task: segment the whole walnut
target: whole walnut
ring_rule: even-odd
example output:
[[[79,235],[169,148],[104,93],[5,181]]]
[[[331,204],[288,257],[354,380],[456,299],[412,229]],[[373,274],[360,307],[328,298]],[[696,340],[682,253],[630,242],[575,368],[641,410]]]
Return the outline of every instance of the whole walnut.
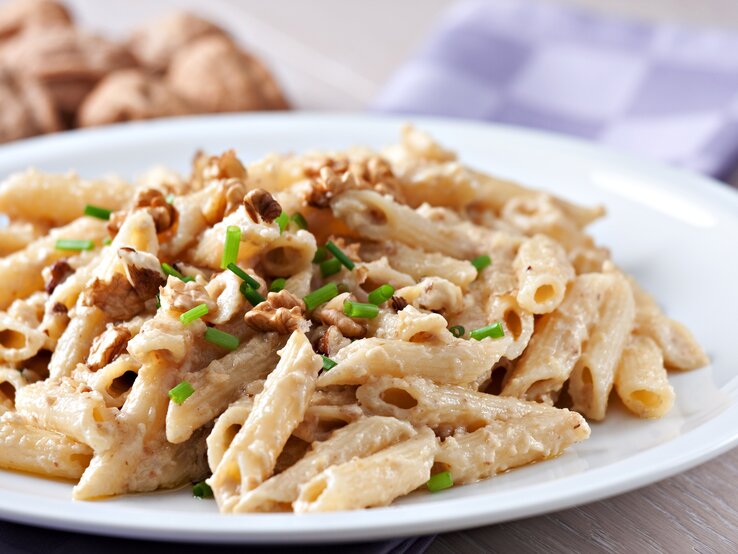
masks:
[[[188,44],[206,35],[226,35],[225,31],[212,23],[188,12],[176,12],[165,17],[152,20],[133,32],[127,46],[140,64],[152,71],[162,73],[167,69],[174,54]]]
[[[113,72],[103,79],[85,99],[78,114],[78,125],[84,127],[108,124],[118,122],[188,114],[193,112],[188,103],[172,91],[162,78],[137,69],[126,69]]]
[[[7,39],[19,33],[25,28],[33,25],[47,27],[54,25],[71,25],[72,19],[67,9],[60,3],[50,0],[17,0],[0,6],[0,41]]]
[[[260,62],[248,54],[240,50],[227,38],[220,36],[208,36],[198,40],[184,48],[175,55],[169,68],[168,81],[175,92],[187,100],[201,112],[224,112],[248,110],[286,109],[288,105],[273,77]]]
[[[45,133],[61,130],[61,124],[55,111],[51,96],[39,82],[31,77],[18,75],[8,71],[0,70],[0,143]]]
[[[58,110],[65,114],[73,114],[98,81],[111,71],[135,65],[135,61],[130,53],[123,47],[104,38],[84,32],[72,27],[54,26],[47,28],[31,26],[4,43],[3,47],[0,51],[0,63],[11,70],[36,79],[48,89]]]

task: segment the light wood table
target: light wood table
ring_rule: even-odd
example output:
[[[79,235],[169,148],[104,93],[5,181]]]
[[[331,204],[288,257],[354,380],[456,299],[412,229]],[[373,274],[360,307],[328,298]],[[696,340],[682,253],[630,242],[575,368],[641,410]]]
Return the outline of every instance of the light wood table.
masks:
[[[418,47],[450,0],[374,0],[370,2],[271,0],[267,2],[252,0],[161,0],[151,2],[68,0],[85,24],[113,34],[122,34],[148,17],[180,7],[192,9],[220,22],[270,63],[287,89],[297,109],[361,110],[367,106],[399,65]],[[430,554],[492,552],[516,553],[539,552],[663,552],[738,553],[738,449],[719,458],[667,481],[611,499],[549,515],[440,536],[429,550]],[[546,0],[586,6],[625,15],[721,26],[738,29],[738,0]]]

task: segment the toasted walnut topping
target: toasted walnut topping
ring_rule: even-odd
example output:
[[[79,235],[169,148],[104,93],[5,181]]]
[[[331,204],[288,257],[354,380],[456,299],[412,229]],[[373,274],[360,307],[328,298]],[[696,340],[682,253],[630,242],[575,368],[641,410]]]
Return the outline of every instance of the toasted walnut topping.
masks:
[[[109,282],[96,278],[84,292],[82,296],[82,304],[88,306],[94,306],[105,312],[113,320],[127,320],[136,315],[144,309],[144,301],[138,294],[123,274],[115,273]]]
[[[165,287],[161,290],[160,297],[162,305],[172,309],[184,312],[202,304],[206,304],[210,313],[214,313],[217,309],[217,305],[214,300],[210,297],[202,284],[197,281],[184,282],[177,278],[173,277],[169,277]]]
[[[307,203],[314,207],[321,208],[325,208],[329,206],[331,200],[338,195],[347,190],[358,188],[354,175],[346,171],[338,176],[334,170],[327,166],[320,169],[318,178],[314,179],[308,192],[306,198]]]
[[[255,223],[259,223],[259,217],[268,224],[272,223],[282,212],[282,207],[267,190],[258,188],[247,193],[243,201],[245,208],[249,216]]]
[[[107,224],[107,229],[111,237],[114,237],[118,233],[124,222],[128,214],[128,210],[119,210],[111,214]]]
[[[209,156],[202,152],[197,153],[193,161],[193,168],[192,181],[196,188],[201,188],[210,181],[221,179],[237,179],[243,181],[247,179],[247,171],[237,156],[235,150],[228,150],[219,156]]]
[[[120,325],[116,325],[108,328],[100,335],[94,339],[87,361],[87,365],[92,371],[96,371],[110,363],[123,353],[132,335],[128,328]]]
[[[277,293],[269,292],[266,301],[261,303],[245,314],[244,319],[246,324],[257,330],[267,332],[276,332],[280,334],[288,334],[298,330],[306,333],[309,329],[309,324],[305,319],[305,306],[303,301],[285,289]]]
[[[123,247],[118,250],[118,256],[123,263],[126,276],[129,282],[140,296],[145,299],[153,297],[166,282],[166,277],[161,268],[161,265],[157,257],[150,253],[146,252],[141,252],[129,247]]]
[[[349,338],[344,337],[340,330],[337,326],[333,325],[325,329],[325,330],[317,341],[315,346],[318,352],[327,356],[330,357],[334,355],[341,349],[351,343]]]
[[[68,309],[64,304],[57,302],[55,303],[54,303],[51,309],[51,312],[57,314],[67,314],[68,310]]]
[[[349,168],[349,161],[346,157],[336,158],[327,157],[329,158],[310,160],[305,163],[303,167],[303,172],[306,177],[311,178],[316,178],[320,176],[320,173],[323,167],[327,167],[337,174],[344,174]]]
[[[392,296],[390,302],[393,309],[397,311],[400,311],[405,308],[408,304],[407,300],[399,296]]]
[[[343,336],[354,339],[363,338],[366,336],[367,330],[364,325],[346,315],[341,311],[333,309],[323,309],[318,312],[318,317],[323,324],[337,327]]]
[[[134,207],[140,209],[146,209],[150,214],[155,223],[157,234],[167,230],[175,223],[177,216],[177,211],[175,207],[167,202],[166,198],[162,192],[156,189],[151,188],[141,190],[138,192],[134,201]]]
[[[59,285],[69,276],[74,273],[74,270],[65,259],[60,259],[50,266],[46,267],[42,272],[45,282],[45,289],[47,293],[51,294],[55,289]]]

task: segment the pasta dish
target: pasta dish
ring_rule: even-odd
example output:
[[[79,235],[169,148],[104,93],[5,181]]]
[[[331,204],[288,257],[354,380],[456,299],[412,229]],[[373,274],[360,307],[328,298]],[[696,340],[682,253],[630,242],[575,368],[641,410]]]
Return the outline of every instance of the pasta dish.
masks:
[[[30,170],[8,177],[0,187],[0,212],[8,217],[0,237],[0,468],[75,481],[73,498],[85,500],[192,485],[194,497],[214,497],[221,512],[320,512],[385,506],[408,493],[427,494],[485,479],[513,468],[555,457],[590,435],[589,423],[604,419],[613,394],[633,416],[658,419],[670,411],[675,397],[666,372],[688,370],[708,364],[708,358],[686,327],[667,317],[655,302],[584,229],[605,213],[602,207],[586,207],[472,169],[422,131],[407,126],[399,143],[378,151],[355,147],[346,151],[277,154],[246,164],[231,150],[218,155],[196,154],[189,177],[164,168],[153,168],[131,184],[115,177],[95,180]]]

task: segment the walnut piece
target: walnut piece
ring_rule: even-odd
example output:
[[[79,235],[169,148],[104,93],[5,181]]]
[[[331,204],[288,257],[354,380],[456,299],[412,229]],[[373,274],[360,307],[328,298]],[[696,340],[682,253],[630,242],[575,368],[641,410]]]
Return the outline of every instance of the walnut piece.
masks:
[[[312,180],[310,188],[305,199],[308,205],[318,208],[328,208],[331,200],[342,193],[348,190],[357,188],[357,184],[352,173],[346,172],[339,175],[330,167],[326,166],[320,169],[319,177]]]
[[[247,193],[243,201],[247,213],[254,223],[259,223],[259,217],[269,225],[282,213],[282,207],[269,192],[261,188],[257,188]]]
[[[276,332],[280,334],[288,334],[298,330],[306,333],[309,329],[309,323],[305,319],[305,306],[303,301],[285,289],[277,293],[269,292],[266,301],[262,302],[246,313],[244,317],[246,324],[257,330],[265,332]]]
[[[193,188],[198,189],[202,188],[211,181],[222,179],[237,179],[245,182],[247,175],[247,170],[238,158],[235,151],[231,149],[224,152],[218,156],[210,156],[201,151],[197,152],[193,160],[193,170],[191,178]]]
[[[84,100],[77,117],[78,125],[82,127],[94,126],[126,121],[181,115],[192,113],[192,109],[186,101],[173,92],[161,78],[137,69],[123,69],[111,73],[104,78]]]
[[[109,281],[104,281],[96,277],[82,295],[82,304],[88,306],[94,306],[102,310],[113,320],[127,320],[141,312],[144,308],[144,301],[138,294],[123,274],[115,273]]]
[[[408,303],[403,297],[397,296],[391,296],[390,303],[393,309],[397,311],[400,311],[406,307],[407,307]]]
[[[345,301],[352,298],[350,293],[342,293],[337,296],[325,304],[313,311],[313,316],[318,318],[324,325],[335,326],[343,336],[353,339],[366,337],[367,327],[365,320],[359,320],[353,319],[343,313],[343,305]]]
[[[94,339],[87,360],[87,364],[91,371],[95,371],[109,364],[122,354],[132,336],[130,331],[126,326],[117,325],[108,327],[103,333]]]
[[[209,295],[202,284],[198,281],[193,281],[185,282],[175,277],[169,277],[165,287],[161,289],[160,296],[162,306],[172,309],[184,312],[204,303],[208,308],[209,313],[214,313],[217,309],[217,304]]]
[[[43,269],[42,273],[45,283],[45,289],[48,294],[51,294],[56,288],[60,284],[75,271],[65,259],[57,260],[54,264]]]
[[[334,325],[330,325],[322,334],[315,345],[318,353],[321,353],[329,357],[333,356],[341,349],[351,343],[350,339],[343,336],[339,328]]]
[[[260,62],[248,54],[238,49],[231,40],[223,36],[209,35],[194,41],[179,50],[172,59],[167,76],[169,83],[173,90],[201,112],[224,112],[254,110],[287,109],[288,105],[279,87],[272,76]]]
[[[167,68],[176,52],[180,50],[187,45],[204,36],[215,35],[226,35],[225,31],[208,21],[187,12],[176,12],[164,17],[152,20],[133,32],[129,41],[129,48],[140,64],[153,71],[163,73]]]
[[[155,223],[157,234],[169,229],[175,222],[177,218],[177,211],[175,207],[167,202],[166,198],[162,192],[153,188],[139,190],[134,200],[134,208],[139,209],[146,209],[150,214]]]
[[[146,252],[141,252],[129,247],[123,247],[118,249],[118,256],[123,264],[125,274],[129,282],[142,299],[152,298],[166,282],[166,276],[162,270],[161,265],[157,257],[150,253]]]

